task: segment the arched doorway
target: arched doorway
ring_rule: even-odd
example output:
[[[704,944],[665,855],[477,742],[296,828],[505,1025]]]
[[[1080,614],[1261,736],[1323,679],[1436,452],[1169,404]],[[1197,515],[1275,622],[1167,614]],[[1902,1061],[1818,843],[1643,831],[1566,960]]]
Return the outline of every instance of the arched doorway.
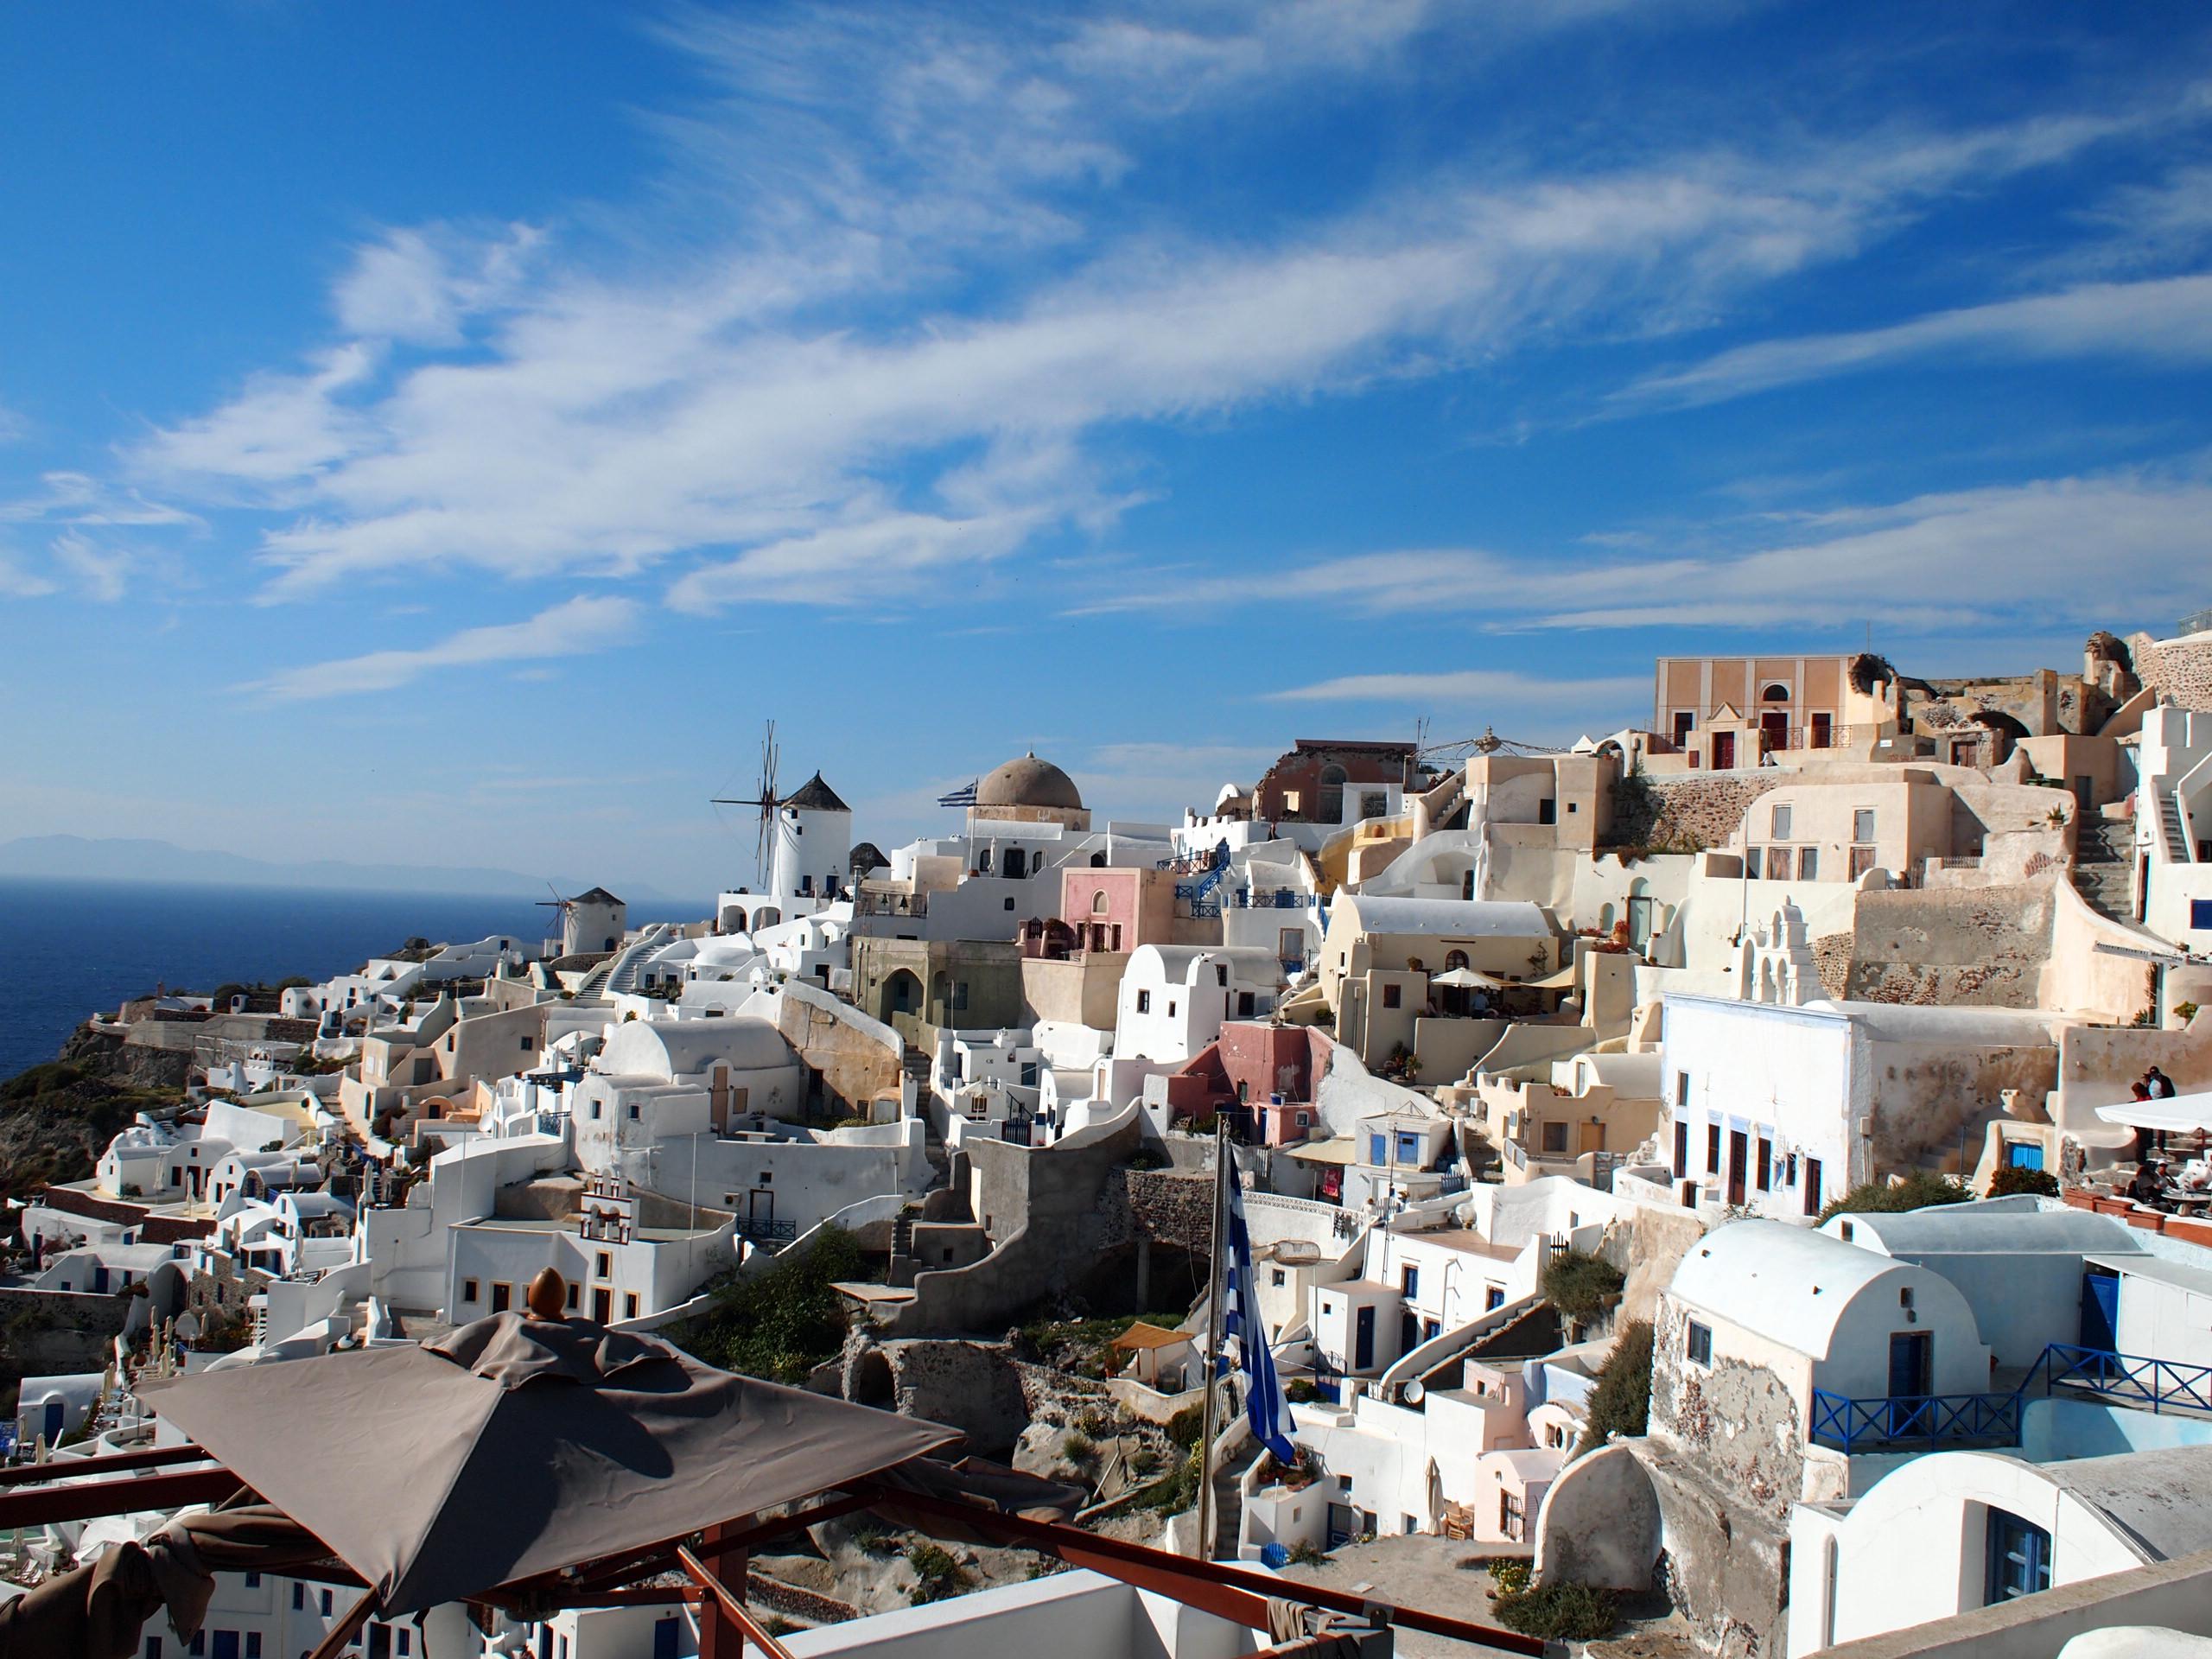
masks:
[[[918,977],[912,972],[902,969],[894,972],[885,983],[885,1006],[888,1013],[913,1014],[920,1012],[922,1001],[922,987]]]

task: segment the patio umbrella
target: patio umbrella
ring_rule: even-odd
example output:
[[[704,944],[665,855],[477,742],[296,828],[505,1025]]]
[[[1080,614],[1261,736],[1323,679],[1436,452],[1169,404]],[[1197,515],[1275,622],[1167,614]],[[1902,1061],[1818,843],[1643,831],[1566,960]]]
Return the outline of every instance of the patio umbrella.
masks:
[[[1511,982],[1497,976],[1464,967],[1447,970],[1430,976],[1431,986],[1463,988],[1505,988]]]
[[[148,1394],[160,1417],[188,1437],[367,1580],[388,1618],[485,1592],[514,1580],[582,1564],[789,1503],[916,1458],[963,1438],[948,1427],[713,1370],[664,1344],[582,1322],[542,1321],[510,1312],[471,1323],[439,1342],[246,1366],[179,1379]]]
[[[2097,1116],[2107,1122],[2167,1133],[2190,1133],[2200,1130],[2212,1131],[2212,1090],[2158,1099],[2133,1101],[2097,1109]]]

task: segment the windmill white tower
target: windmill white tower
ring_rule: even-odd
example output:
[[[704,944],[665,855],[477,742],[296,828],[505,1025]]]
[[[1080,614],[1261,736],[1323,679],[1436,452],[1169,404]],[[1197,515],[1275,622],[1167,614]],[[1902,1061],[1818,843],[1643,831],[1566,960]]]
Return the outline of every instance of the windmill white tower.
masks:
[[[790,913],[801,913],[836,899],[842,893],[851,849],[852,811],[817,772],[804,785],[778,804],[772,859],[772,889]]]

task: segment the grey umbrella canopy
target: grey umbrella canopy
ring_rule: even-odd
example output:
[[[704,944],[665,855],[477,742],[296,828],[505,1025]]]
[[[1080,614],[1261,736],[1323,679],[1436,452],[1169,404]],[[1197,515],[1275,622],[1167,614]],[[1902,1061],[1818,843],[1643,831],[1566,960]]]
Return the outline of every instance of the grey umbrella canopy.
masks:
[[[248,1366],[180,1379],[149,1396],[159,1414],[317,1538],[372,1586],[386,1615],[401,1615],[781,1505],[949,1446],[962,1437],[950,1428],[710,1369],[668,1345],[579,1322],[545,1322],[506,1312],[460,1328],[441,1342]]]

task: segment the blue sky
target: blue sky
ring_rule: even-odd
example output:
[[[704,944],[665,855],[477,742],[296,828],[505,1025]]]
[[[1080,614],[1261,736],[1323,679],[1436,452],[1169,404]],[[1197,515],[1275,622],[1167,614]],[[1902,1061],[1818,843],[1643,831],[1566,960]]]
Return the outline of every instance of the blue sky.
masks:
[[[1667,652],[1877,647],[1927,675],[2070,664],[2091,627],[2160,632],[2212,596],[2212,21],[2197,5],[1820,7],[1600,0],[893,7],[235,4],[10,9],[0,24],[0,834],[143,835],[263,856],[505,866],[698,893],[750,875],[751,836],[705,804],[751,779],[762,721],[778,720],[791,782],[819,765],[880,842],[941,825],[933,795],[1029,747],[1062,761],[1103,812],[1162,817],[1252,776],[1295,735],[1571,738],[1648,718],[1650,658]]]

